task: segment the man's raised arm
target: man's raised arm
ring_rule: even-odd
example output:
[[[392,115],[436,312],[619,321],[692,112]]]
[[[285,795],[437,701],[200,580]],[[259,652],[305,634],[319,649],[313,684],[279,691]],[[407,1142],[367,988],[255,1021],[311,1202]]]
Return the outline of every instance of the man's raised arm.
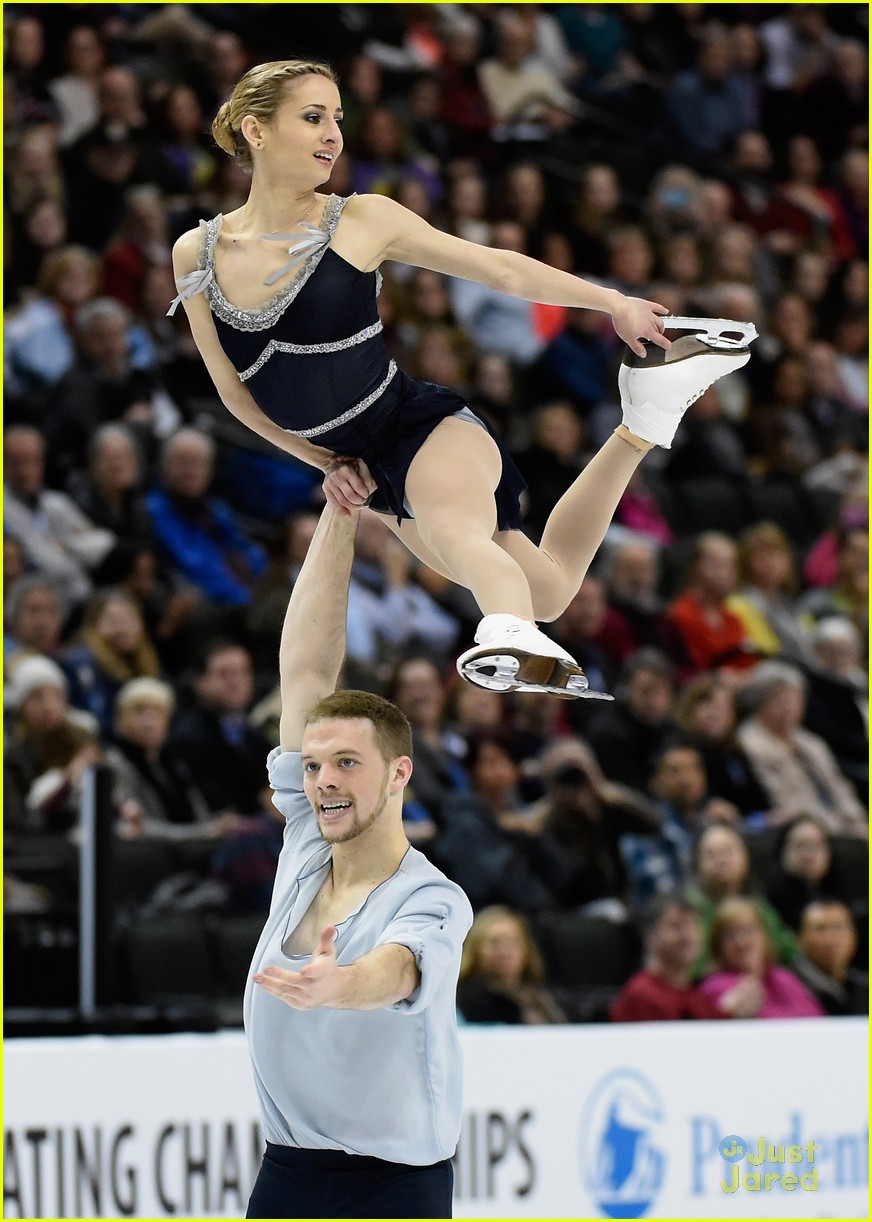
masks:
[[[323,511],[289,602],[282,631],[279,655],[281,701],[280,742],[283,751],[300,751],[307,711],[321,699],[334,692],[345,654],[348,592],[359,513],[341,513],[329,503]]]

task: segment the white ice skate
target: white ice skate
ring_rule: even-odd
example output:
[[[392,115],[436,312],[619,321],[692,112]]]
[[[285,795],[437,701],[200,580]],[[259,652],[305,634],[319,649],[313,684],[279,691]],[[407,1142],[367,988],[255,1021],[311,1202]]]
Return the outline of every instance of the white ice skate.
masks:
[[[492,614],[482,618],[475,635],[476,645],[461,654],[457,661],[458,672],[467,681],[491,691],[506,692],[515,691],[542,692],[565,698],[614,699],[607,694],[592,691],[582,669],[569,654],[528,621],[506,614]]]
[[[742,367],[750,358],[749,344],[758,336],[753,323],[717,319],[664,316],[665,334],[673,343],[668,352],[646,340],[646,355],[642,358],[625,346],[618,377],[624,425],[639,438],[670,449],[679,423],[687,409],[719,378]]]

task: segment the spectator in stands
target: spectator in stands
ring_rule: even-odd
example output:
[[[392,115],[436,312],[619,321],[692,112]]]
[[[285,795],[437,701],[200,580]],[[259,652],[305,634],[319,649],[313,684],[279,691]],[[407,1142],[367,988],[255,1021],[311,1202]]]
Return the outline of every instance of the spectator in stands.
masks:
[[[123,420],[136,430],[149,459],[159,437],[165,437],[179,425],[180,413],[150,372],[142,364],[152,356],[143,352],[144,331],[132,321],[129,310],[112,298],[104,297],[90,302],[77,311],[75,322],[77,358],[74,364],[55,386],[49,398],[46,431],[53,471],[58,479],[66,480],[72,471],[84,466],[90,440],[101,423]]]
[[[799,933],[800,954],[793,966],[796,973],[831,1015],[867,1015],[869,1007],[868,973],[859,970],[853,963],[857,948],[857,933],[855,921],[848,907],[837,899],[821,898],[810,903],[802,912]]]
[[[214,472],[215,446],[207,435],[195,429],[183,427],[165,441],[162,456],[162,484],[147,496],[146,504],[151,517],[154,536],[180,573],[201,590],[205,596],[225,608],[244,606],[249,602],[254,581],[266,568],[266,558],[261,548],[245,537],[227,503],[208,494]]]
[[[620,614],[608,606],[603,582],[589,573],[561,616],[553,622],[553,634],[555,639],[571,652],[573,657],[580,658],[592,690],[612,691],[614,679],[623,660],[633,652],[631,632]]]
[[[811,590],[799,600],[798,609],[801,615],[816,622],[833,615],[847,616],[861,633],[862,639],[866,639],[868,623],[868,526],[853,523],[849,518],[835,536],[835,582],[828,588]]]
[[[96,123],[99,117],[98,88],[106,57],[104,46],[99,32],[90,25],[78,25],[70,29],[64,44],[63,57],[66,71],[50,80],[49,89],[60,116],[59,144],[63,148],[73,143]]]
[[[699,915],[692,902],[679,891],[671,891],[654,897],[647,906],[642,922],[645,947],[645,966],[628,980],[608,1012],[612,1022],[653,1021],[673,1021],[683,1019],[712,1019],[726,1017],[727,1013],[705,995],[693,982],[693,966],[699,959],[704,943]],[[741,993],[734,1010],[737,1015],[741,1008]]]
[[[610,780],[619,781],[636,790],[645,792],[656,759],[674,728],[671,714],[674,696],[674,672],[669,660],[657,649],[642,649],[630,658],[623,671],[615,702],[591,713],[584,712],[583,735],[590,745],[604,773]]]
[[[861,800],[868,792],[869,762],[867,721],[869,703],[868,694],[868,675],[862,665],[862,642],[853,622],[842,617],[832,615],[815,626],[810,637],[812,660],[810,671],[805,727],[825,740],[832,751],[840,768],[854,785]]]
[[[606,778],[586,744],[576,738],[564,738],[546,747],[540,758],[541,776],[547,788],[544,797],[527,810],[525,817],[531,827],[543,832],[558,845],[564,857],[567,873],[557,897],[562,907],[592,906],[592,911],[601,911],[613,917],[626,914],[627,875],[620,851],[621,837],[626,834],[653,835],[661,829],[663,818],[653,803],[641,793]]]
[[[14,107],[10,106],[16,125],[28,125],[54,122],[56,111],[47,87],[47,79],[44,30],[41,21],[25,12],[9,22],[5,52],[5,64],[6,78]]]
[[[645,903],[654,893],[682,886],[689,875],[694,840],[708,824],[718,822],[736,824],[740,817],[738,809],[723,799],[709,795],[704,764],[701,755],[694,747],[679,742],[665,747],[658,760],[650,784],[651,791],[656,795],[663,822],[657,835],[645,837],[630,835],[624,837],[621,847],[629,878],[632,897],[636,904]]]
[[[757,118],[754,95],[747,90],[747,82],[733,72],[734,55],[730,39],[725,34],[712,34],[703,42],[695,70],[677,76],[666,92],[665,107],[672,129],[683,146],[714,164],[718,155],[723,153],[739,131],[753,127]]]
[[[546,344],[545,338],[536,331],[531,303],[515,297],[509,297],[486,285],[471,281],[452,278],[450,282],[451,301],[455,316],[468,337],[478,348],[503,354],[521,365],[529,365],[539,356]],[[525,254],[525,234],[522,226],[515,222],[504,222],[494,225],[491,246]]]
[[[808,813],[815,815],[831,830],[868,838],[868,815],[823,739],[803,728],[807,684],[800,671],[785,663],[771,661],[762,664],[746,682],[741,697],[750,714],[738,729],[737,736],[760,782],[769,794],[772,807],[787,817]]]
[[[675,720],[690,743],[697,748],[703,758],[710,792],[734,804],[744,816],[766,812],[770,810],[770,797],[758,780],[744,751],[735,738],[738,719],[735,688],[717,673],[707,673],[697,677],[683,688],[676,703]]]
[[[761,655],[783,657],[797,662],[807,659],[809,650],[807,636],[798,617],[794,600],[798,585],[796,563],[790,543],[781,528],[771,522],[761,522],[744,532],[739,541],[739,591],[727,598],[726,605],[744,624],[747,638]]]
[[[35,573],[19,577],[4,598],[4,611],[6,626],[4,637],[4,670],[26,656],[37,654],[55,659],[61,647],[62,624],[61,602],[54,584]]]
[[[110,531],[95,526],[66,494],[44,488],[45,444],[39,430],[28,426],[13,426],[4,433],[4,530],[20,542],[28,559],[43,575],[54,583],[64,599],[65,611],[83,601],[92,589],[89,571],[96,567],[114,545],[115,537]]]
[[[375,668],[400,652],[421,652],[445,661],[458,636],[459,622],[435,602],[426,591],[412,580],[413,559],[407,549],[397,541],[377,514],[368,511],[361,513],[355,543],[355,556],[349,588],[347,650],[349,658],[364,666]]]
[[[271,747],[265,737],[251,726],[247,716],[254,694],[251,660],[246,649],[227,640],[214,640],[206,646],[199,662],[194,684],[195,703],[179,716],[169,738],[170,747],[185,759],[211,812],[231,811],[252,819],[265,813],[272,817],[272,806],[263,763]]]
[[[76,469],[71,476],[67,489],[82,511],[96,524],[112,531],[115,536],[129,543],[148,541],[151,535],[151,522],[145,508],[141,492],[142,460],[134,434],[129,426],[119,423],[108,423],[99,427],[89,440],[87,471]]]
[[[202,106],[195,91],[187,84],[177,83],[170,86],[161,100],[158,117],[159,125],[154,176],[158,184],[176,206],[207,187],[216,173],[217,160],[208,147],[204,134],[206,124]]]
[[[562,852],[551,836],[534,825],[522,808],[519,792],[518,744],[510,733],[498,730],[481,733],[470,741],[466,764],[472,784],[472,791],[450,794],[442,804],[441,829],[433,845],[434,861],[464,889],[475,911],[490,904],[510,903],[527,914],[552,906],[566,879],[567,869]]]
[[[701,832],[694,851],[693,884],[688,894],[700,914],[704,935],[704,947],[708,946],[718,905],[725,899],[736,896],[752,896],[765,926],[774,957],[779,963],[790,965],[795,957],[796,943],[794,935],[784,923],[778,913],[757,890],[751,875],[750,858],[744,841],[736,828],[723,824],[712,824]]]
[[[713,385],[705,391],[685,417],[682,429],[670,451],[665,470],[670,481],[726,477],[741,481],[748,476],[748,461],[739,431],[723,410],[723,401],[717,385]]]
[[[118,64],[106,67],[100,75],[98,86],[99,119],[65,150],[65,170],[69,188],[70,231],[73,238],[94,249],[100,249],[108,236],[116,231],[123,213],[125,193],[129,187],[148,180],[146,157],[150,140],[148,121],[142,102],[142,86],[134,71],[128,67]]]
[[[76,311],[96,295],[99,261],[90,251],[78,246],[63,246],[47,256],[40,270],[37,282],[38,296],[5,323],[4,366],[8,392],[27,401],[32,398],[41,405],[45,395],[73,365],[75,358],[72,324]]]
[[[66,679],[60,667],[50,659],[35,655],[24,659],[13,669],[5,690],[5,703],[14,719],[4,755],[4,826],[7,831],[35,832],[68,830],[78,819],[78,787],[85,769],[98,759],[100,752],[96,722],[91,716],[69,708]]]
[[[660,581],[660,550],[654,541],[642,535],[628,533],[607,543],[604,566],[600,570],[609,604],[622,618],[630,632],[634,650],[653,646],[668,656],[680,656],[680,644],[675,630],[665,617],[666,603],[659,593]]]
[[[134,312],[139,304],[146,272],[152,266],[163,266],[171,269],[171,251],[168,239],[166,210],[161,193],[156,186],[149,184],[131,188],[125,198],[123,216],[117,233],[109,244],[103,259],[103,292],[118,301]]]
[[[791,929],[798,930],[802,912],[809,902],[826,895],[839,895],[841,889],[838,868],[835,863],[830,832],[812,815],[801,815],[781,830],[773,847],[772,857],[765,888],[768,899]]]
[[[740,619],[729,609],[726,600],[736,589],[738,581],[738,550],[733,540],[724,534],[706,532],[698,537],[690,563],[688,580],[682,591],[667,611],[667,617],[680,633],[691,673],[720,668],[743,670],[756,664],[757,656]]]
[[[577,102],[550,72],[529,62],[529,57],[535,46],[534,36],[524,22],[507,10],[498,20],[496,55],[481,62],[479,69],[479,80],[491,112],[501,127],[507,134],[516,132],[521,125],[528,125],[527,132],[541,138],[550,131],[563,130],[572,125],[577,109]]]
[[[384,693],[409,718],[412,728],[415,768],[414,782],[409,786],[410,796],[423,805],[436,824],[441,823],[442,807],[450,792],[469,789],[469,780],[462,761],[466,753],[466,744],[446,723],[446,691],[441,674],[431,659],[413,655],[398,663]]]
[[[545,968],[526,919],[509,907],[494,904],[484,909],[476,916],[464,943],[457,994],[458,1011],[467,1023],[529,1024],[562,1023],[566,1021],[564,1013],[545,984]]]
[[[751,991],[752,986],[745,982],[754,981],[759,987],[759,1001],[756,1007],[742,1008],[741,1017],[772,1018],[818,1017],[826,1013],[820,1003],[796,975],[787,968],[776,965],[764,921],[754,900],[740,897],[725,899],[719,906],[713,924],[710,939],[710,949],[718,968],[701,982],[700,990],[723,1008],[729,1005],[737,987]]]
[[[10,308],[16,303],[24,304],[33,300],[37,295],[37,284],[43,266],[47,259],[66,245],[67,237],[66,215],[59,201],[47,198],[36,200],[11,228],[8,259],[4,277],[7,288],[6,301]]]
[[[109,756],[110,765],[129,790],[136,793],[140,814],[130,830],[147,837],[166,839],[216,838],[238,829],[246,821],[234,813],[211,813],[198,788],[198,779],[185,755],[166,743],[176,696],[168,684],[153,678],[141,677],[127,681],[119,691],[114,706],[114,747]]]
[[[586,269],[591,275],[604,276],[608,267],[608,241],[610,233],[626,224],[629,218],[622,201],[621,183],[613,166],[594,162],[584,169],[573,212],[570,238],[573,244],[576,266]]]
[[[70,699],[74,707],[86,710],[94,716],[104,734],[112,733],[115,698],[125,683],[137,677],[157,678],[160,668],[154,645],[148,638],[139,608],[129,595],[121,591],[106,590],[95,593],[86,608],[82,627],[77,640],[63,655],[61,662],[69,683]]]

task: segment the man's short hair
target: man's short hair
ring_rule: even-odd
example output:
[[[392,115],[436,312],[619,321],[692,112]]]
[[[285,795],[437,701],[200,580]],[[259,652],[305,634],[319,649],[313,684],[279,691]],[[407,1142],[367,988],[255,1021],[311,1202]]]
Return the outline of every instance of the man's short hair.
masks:
[[[356,690],[342,690],[324,698],[308,711],[306,718],[307,727],[316,722],[335,719],[367,720],[372,723],[376,740],[383,759],[388,763],[401,756],[412,757],[412,728],[407,718],[398,707],[382,697],[368,692]]]

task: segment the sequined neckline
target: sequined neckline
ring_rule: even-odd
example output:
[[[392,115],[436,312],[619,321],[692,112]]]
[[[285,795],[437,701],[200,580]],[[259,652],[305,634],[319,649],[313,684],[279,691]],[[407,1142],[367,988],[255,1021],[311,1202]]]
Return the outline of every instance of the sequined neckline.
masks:
[[[327,199],[318,228],[324,232],[326,239],[324,245],[312,252],[304,266],[302,272],[261,306],[249,309],[238,307],[226,299],[214,276],[214,259],[215,247],[224,219],[223,214],[219,214],[208,223],[205,244],[206,261],[212,260],[213,276],[205,291],[213,312],[227,324],[239,330],[254,331],[266,329],[274,323],[302,290],[328,248],[343,208],[350,197],[340,197],[334,194]]]

